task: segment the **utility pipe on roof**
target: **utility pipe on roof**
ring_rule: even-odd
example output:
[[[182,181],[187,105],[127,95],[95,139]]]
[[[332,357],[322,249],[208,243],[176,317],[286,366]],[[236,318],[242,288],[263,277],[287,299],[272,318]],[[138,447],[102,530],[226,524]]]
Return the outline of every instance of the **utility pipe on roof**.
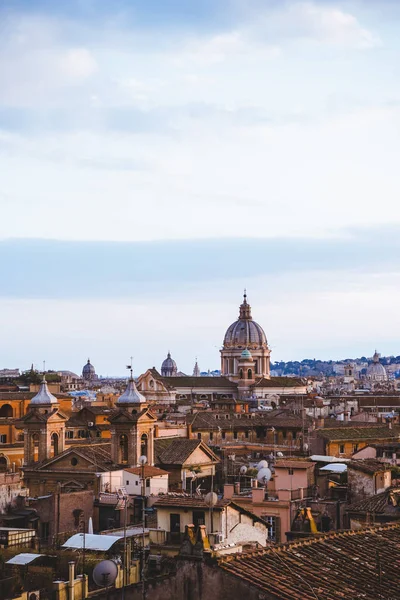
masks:
[[[68,600],[74,600],[74,592],[75,572],[75,562],[71,560],[68,564],[69,568],[68,592]]]

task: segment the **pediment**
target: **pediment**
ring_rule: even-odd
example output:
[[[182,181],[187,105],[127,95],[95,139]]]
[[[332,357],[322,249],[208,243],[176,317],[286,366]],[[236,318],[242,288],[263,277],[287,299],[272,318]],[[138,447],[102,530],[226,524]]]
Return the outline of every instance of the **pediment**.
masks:
[[[80,464],[79,469],[80,470],[86,466],[97,466],[96,462],[82,452],[74,448],[70,448],[58,455],[46,461],[42,464],[38,466],[37,470],[51,470],[57,471],[59,468],[65,471],[66,467],[72,470],[75,468],[79,468],[74,466],[71,462],[74,457],[78,462]]]
[[[81,483],[74,480],[70,480],[65,483],[63,483],[61,487],[65,490],[68,488],[68,491],[80,491],[85,489],[85,485]]]

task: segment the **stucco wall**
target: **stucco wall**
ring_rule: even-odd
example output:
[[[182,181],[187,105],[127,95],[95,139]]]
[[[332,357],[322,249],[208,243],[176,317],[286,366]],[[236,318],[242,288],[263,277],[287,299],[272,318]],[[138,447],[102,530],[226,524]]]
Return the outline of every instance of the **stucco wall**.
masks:
[[[222,515],[222,532],[226,543],[251,542],[255,541],[259,542],[262,546],[266,546],[268,533],[266,527],[262,524],[254,521],[251,517],[241,513],[229,505]]]

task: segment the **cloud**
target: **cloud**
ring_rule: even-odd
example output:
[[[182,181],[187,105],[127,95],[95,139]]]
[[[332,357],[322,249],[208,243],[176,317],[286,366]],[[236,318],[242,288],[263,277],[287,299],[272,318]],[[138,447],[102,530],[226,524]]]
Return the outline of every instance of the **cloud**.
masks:
[[[362,25],[354,15],[339,8],[333,4],[326,5],[322,2],[288,2],[276,9],[261,16],[254,25],[254,31],[260,36],[264,36],[266,40],[270,38],[279,38],[282,44],[289,40],[306,40],[324,44],[362,49],[373,48],[380,45],[380,39],[377,35]]]
[[[181,293],[211,282],[220,282],[222,272],[224,281],[237,281],[238,277],[248,280],[266,276],[282,277],[310,273],[326,274],[325,283],[329,285],[329,273],[345,272],[365,276],[373,274],[396,273],[400,276],[398,257],[400,249],[400,228],[364,229],[349,231],[344,235],[323,239],[294,238],[178,241],[127,243],[85,242],[60,242],[48,240],[13,240],[0,242],[0,278],[3,282],[1,294],[6,297],[58,298],[125,297],[135,296],[139,287],[142,298],[165,293],[174,293],[178,286]],[[62,282],[72,282],[67,287]]]
[[[91,52],[84,48],[73,48],[68,50],[59,56],[58,61],[60,69],[67,79],[73,82],[83,80],[94,74],[98,69],[98,65]]]

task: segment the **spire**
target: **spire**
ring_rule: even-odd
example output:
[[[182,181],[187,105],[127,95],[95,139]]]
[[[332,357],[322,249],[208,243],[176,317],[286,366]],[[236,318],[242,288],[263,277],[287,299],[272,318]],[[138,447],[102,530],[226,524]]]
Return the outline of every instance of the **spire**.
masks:
[[[247,299],[247,292],[245,287],[244,291],[242,304],[240,306],[240,310],[239,319],[252,319],[251,312],[251,306],[248,304]]]
[[[197,356],[196,358],[195,365],[193,371],[193,377],[200,377],[200,370],[198,365]]]

